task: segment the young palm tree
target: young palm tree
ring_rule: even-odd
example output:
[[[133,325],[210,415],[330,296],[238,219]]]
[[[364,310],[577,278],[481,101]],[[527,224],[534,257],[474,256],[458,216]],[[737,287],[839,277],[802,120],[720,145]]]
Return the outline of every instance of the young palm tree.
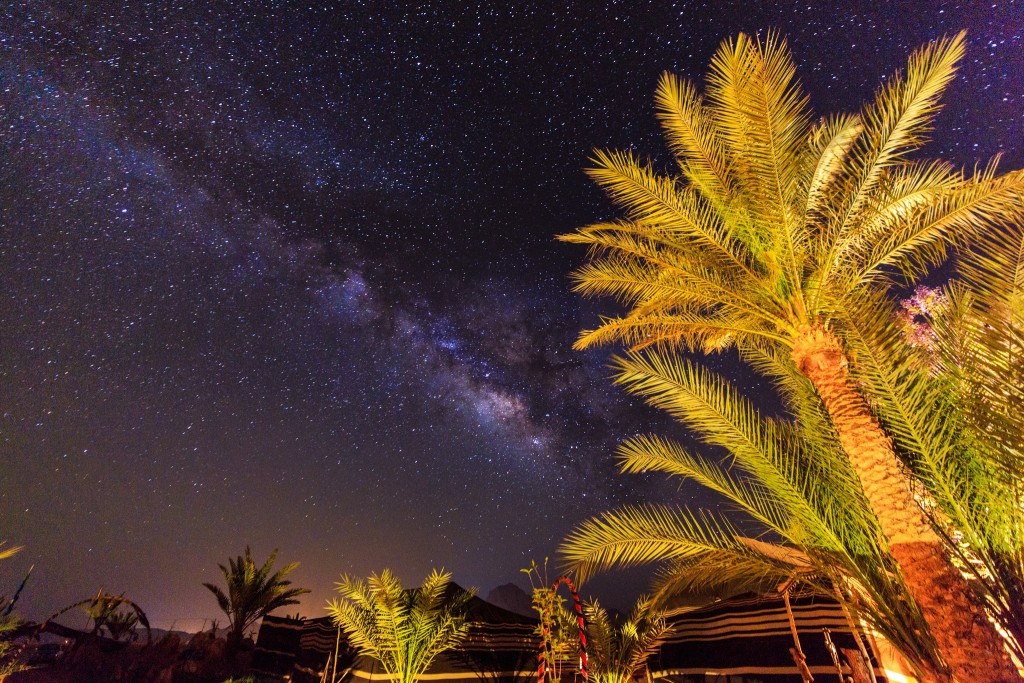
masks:
[[[149,624],[145,613],[133,602],[125,598],[123,594],[117,595],[105,594],[101,588],[95,597],[81,605],[84,612],[93,621],[92,634],[101,636],[105,629],[108,636],[115,640],[134,641],[137,637],[136,626],[142,624],[149,631]]]
[[[712,60],[705,99],[691,85],[665,74],[657,92],[658,113],[680,166],[680,177],[661,176],[626,153],[598,152],[591,174],[628,213],[626,220],[596,224],[561,238],[592,247],[592,261],[577,271],[577,290],[589,295],[614,295],[629,309],[579,337],[579,348],[620,340],[633,347],[670,346],[709,353],[731,348],[784,351],[818,392],[880,528],[954,675],[964,680],[1019,681],[999,635],[943,550],[943,542],[914,498],[893,443],[850,374],[853,318],[879,302],[891,282],[902,275],[908,280],[945,259],[949,246],[1024,215],[1024,173],[996,174],[995,162],[970,176],[945,163],[909,158],[921,147],[963,51],[963,35],[937,41],[912,54],[905,74],[895,74],[859,114],[835,116],[813,124],[785,42],[772,35],[761,41],[742,35],[723,44]]]
[[[363,654],[377,659],[392,683],[416,683],[438,655],[459,645],[468,633],[468,626],[463,611],[474,593],[460,590],[453,593],[449,588],[450,573],[432,571],[420,588],[406,590],[388,569],[373,575],[365,582],[346,575],[336,586],[343,599],[329,601],[327,609],[337,626],[345,631],[350,645]]]
[[[670,630],[663,615],[654,609],[652,601],[647,596],[641,596],[631,612],[621,623],[616,624],[602,606],[595,599],[585,605],[587,624],[590,679],[598,683],[629,683],[637,678],[646,669],[648,657]]]
[[[291,581],[284,578],[299,566],[299,562],[293,562],[272,573],[273,566],[279,551],[274,550],[262,566],[257,566],[247,545],[245,555],[229,561],[228,566],[218,565],[224,577],[227,589],[226,593],[219,587],[210,583],[202,584],[216,596],[218,604],[228,617],[229,629],[227,640],[227,652],[232,656],[236,653],[246,632],[259,620],[274,610],[299,603],[296,597],[311,592],[304,588],[291,588]]]
[[[856,619],[863,620],[888,639],[927,677],[943,681],[943,666],[921,614],[884,548],[877,520],[870,514],[854,472],[811,385],[785,357],[751,356],[750,360],[781,387],[786,409],[798,418],[792,421],[765,417],[727,381],[692,362],[648,351],[618,360],[618,380],[693,430],[706,444],[726,450],[728,461],[720,465],[698,457],[674,441],[653,435],[624,440],[618,454],[622,470],[627,473],[659,471],[696,482],[720,494],[733,507],[729,515],[651,505],[619,509],[585,522],[567,538],[561,550],[581,579],[610,566],[656,562],[660,564],[655,601],[659,605],[682,591],[768,591],[793,578],[826,597],[844,599]],[[754,527],[761,539],[748,537]]]

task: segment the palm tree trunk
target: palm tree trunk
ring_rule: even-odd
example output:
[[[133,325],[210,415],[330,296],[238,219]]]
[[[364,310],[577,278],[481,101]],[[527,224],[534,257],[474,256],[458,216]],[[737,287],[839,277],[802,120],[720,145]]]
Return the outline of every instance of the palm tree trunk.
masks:
[[[1021,679],[998,633],[961,573],[948,560],[941,540],[912,496],[910,483],[896,455],[891,441],[873,415],[865,399],[849,378],[847,359],[841,341],[829,331],[816,327],[807,329],[795,339],[792,355],[798,369],[814,384],[837,430],[842,447],[851,461],[912,596],[920,607],[942,655],[955,678],[963,683],[986,681],[994,683],[1019,683]]]

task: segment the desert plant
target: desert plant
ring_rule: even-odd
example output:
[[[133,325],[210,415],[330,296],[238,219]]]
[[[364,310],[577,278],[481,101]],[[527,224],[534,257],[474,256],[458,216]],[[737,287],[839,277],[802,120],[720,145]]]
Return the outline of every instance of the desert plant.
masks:
[[[616,622],[596,600],[589,601],[585,607],[587,622],[590,679],[598,683],[628,683],[639,678],[646,669],[648,658],[662,640],[671,631],[663,615],[654,608],[652,600],[646,596],[641,596],[628,616]]]
[[[1024,173],[997,174],[994,162],[970,176],[945,163],[909,159],[922,145],[963,51],[963,36],[935,41],[912,55],[905,73],[894,75],[861,112],[812,122],[787,46],[773,33],[759,41],[744,35],[723,44],[713,58],[705,98],[691,85],[666,74],[657,92],[658,112],[682,172],[679,177],[662,176],[627,153],[597,152],[591,174],[628,212],[627,220],[595,224],[561,238],[590,246],[593,260],[575,273],[578,292],[616,297],[626,305],[626,314],[607,318],[576,342],[582,348],[618,340],[636,348],[655,346],[709,354],[729,349],[786,355],[819,395],[871,512],[877,517],[886,549],[894,558],[954,674],[964,680],[1019,681],[1001,637],[945,551],[945,543],[917,502],[891,435],[883,428],[863,387],[850,376],[857,321],[890,326],[892,316],[868,317],[862,313],[893,308],[886,295],[894,279],[912,280],[944,259],[952,243],[1024,217]],[[940,417],[928,426],[940,432],[946,428]]]
[[[81,600],[65,607],[48,617],[47,622],[54,621],[63,614],[75,609],[82,609],[94,624],[90,635],[101,635],[108,622],[113,621],[113,627],[107,629],[108,635],[116,639],[115,632],[123,637],[134,631],[135,626],[142,625],[146,630],[148,644],[152,642],[151,628],[145,613],[137,604],[122,595],[114,595],[107,593],[101,588],[94,597]],[[133,634],[130,639],[135,639]]]
[[[25,668],[17,659],[17,649],[9,639],[9,634],[17,628],[20,624],[20,620],[16,617],[8,615],[0,618],[0,683],[6,680],[9,675]]]
[[[311,591],[304,588],[291,588],[291,581],[284,578],[299,566],[299,562],[293,562],[272,573],[273,565],[277,558],[278,550],[274,550],[262,565],[258,567],[252,556],[251,549],[247,546],[244,555],[228,561],[228,566],[218,565],[225,580],[227,591],[211,583],[202,584],[215,595],[219,607],[225,612],[229,622],[226,650],[230,657],[236,654],[247,631],[259,620],[276,609],[298,603],[297,597]]]
[[[336,585],[342,599],[331,599],[326,608],[337,626],[345,632],[350,646],[362,654],[376,658],[392,683],[416,683],[438,655],[459,645],[467,634],[469,626],[463,612],[474,592],[460,590],[453,592],[449,587],[451,573],[432,571],[418,588],[406,590],[392,572],[386,569],[379,574],[374,573],[365,581],[346,575]]]
[[[104,594],[102,588],[95,598],[81,606],[83,610],[93,623],[92,634],[101,636],[104,630],[110,638],[117,640],[133,641],[138,637],[135,629],[139,622],[139,613],[130,609],[123,609],[127,602],[123,594],[116,596]]]
[[[531,604],[538,617],[538,624],[534,632],[540,641],[543,649],[541,653],[546,679],[556,681],[561,680],[563,663],[572,659],[574,654],[580,647],[580,624],[570,611],[554,586],[555,582],[548,574],[548,557],[542,566],[531,560],[531,566],[520,571],[527,575],[531,583]]]

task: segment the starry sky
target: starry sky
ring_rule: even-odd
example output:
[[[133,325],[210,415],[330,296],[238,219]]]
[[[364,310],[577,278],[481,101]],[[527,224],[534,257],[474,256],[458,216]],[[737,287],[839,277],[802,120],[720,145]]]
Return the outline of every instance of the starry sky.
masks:
[[[574,353],[571,340],[610,304],[584,301],[569,292],[568,272],[585,258],[577,248],[554,243],[553,236],[615,213],[582,173],[593,147],[631,148],[667,167],[669,163],[653,117],[653,90],[663,69],[699,80],[720,41],[738,32],[776,29],[789,38],[802,80],[818,113],[855,109],[922,42],[966,28],[970,48],[928,151],[964,165],[1003,152],[1005,169],[1024,166],[1024,2],[756,3],[743,2],[431,3],[351,2],[335,6],[282,3],[45,2],[7,3],[0,20],[0,539],[27,548],[0,566],[0,594],[9,594],[30,565],[36,565],[20,610],[35,619],[104,588],[138,601],[156,625],[195,628],[218,613],[202,582],[219,578],[216,565],[251,545],[259,559],[278,547],[284,560],[302,562],[295,581],[314,590],[300,610],[318,617],[338,575],[392,568],[409,584],[441,565],[483,592],[510,580],[526,585],[518,570],[553,553],[563,534],[585,517],[622,503],[659,499],[711,506],[716,502],[690,486],[616,474],[610,455],[619,439],[642,431],[677,429],[608,382],[607,351]],[[589,590],[624,608],[645,578],[637,572],[595,580]],[[767,394],[755,378],[723,357],[716,366],[760,397]]]

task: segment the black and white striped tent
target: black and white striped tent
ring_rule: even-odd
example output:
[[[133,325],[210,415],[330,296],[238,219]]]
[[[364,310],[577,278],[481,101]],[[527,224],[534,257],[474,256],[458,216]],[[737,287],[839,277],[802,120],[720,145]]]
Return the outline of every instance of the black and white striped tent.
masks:
[[[849,660],[863,661],[849,624],[838,602],[810,595],[794,595],[789,599],[793,621],[781,595],[747,595],[713,603],[702,607],[676,611],[669,618],[673,631],[649,662],[652,678],[670,683],[749,683],[798,683],[803,679],[790,650],[796,647],[791,625],[795,625],[805,663],[816,683],[837,683],[851,675]],[[863,641],[871,656],[879,682],[906,683],[916,680],[907,675],[906,668],[873,638],[863,637]],[[840,678],[832,653],[826,643],[826,629],[838,656],[844,678]]]
[[[669,616],[675,629],[649,661],[651,678],[662,683],[801,683],[800,673],[789,651],[795,646],[787,610],[782,596],[741,596],[697,608],[676,611]],[[478,679],[487,683],[528,683],[535,680],[538,648],[537,621],[473,598],[468,607],[471,626],[468,638],[460,649],[437,659],[423,679],[427,683],[464,683]],[[267,616],[260,630],[252,665],[255,672],[288,675],[296,682],[319,682],[325,666],[338,648],[342,655],[330,665],[337,680],[349,683],[384,682],[388,680],[377,662],[346,651],[344,638],[327,618],[296,620]],[[840,679],[822,629],[827,629],[845,667],[844,649],[854,653],[858,649],[845,616],[837,602],[810,596],[791,596],[791,608],[802,651],[816,683],[838,683]],[[869,638],[865,641],[871,650],[879,683],[911,683],[915,681],[881,643]],[[564,677],[580,679],[571,662],[566,664]],[[878,650],[885,654],[879,664]]]

